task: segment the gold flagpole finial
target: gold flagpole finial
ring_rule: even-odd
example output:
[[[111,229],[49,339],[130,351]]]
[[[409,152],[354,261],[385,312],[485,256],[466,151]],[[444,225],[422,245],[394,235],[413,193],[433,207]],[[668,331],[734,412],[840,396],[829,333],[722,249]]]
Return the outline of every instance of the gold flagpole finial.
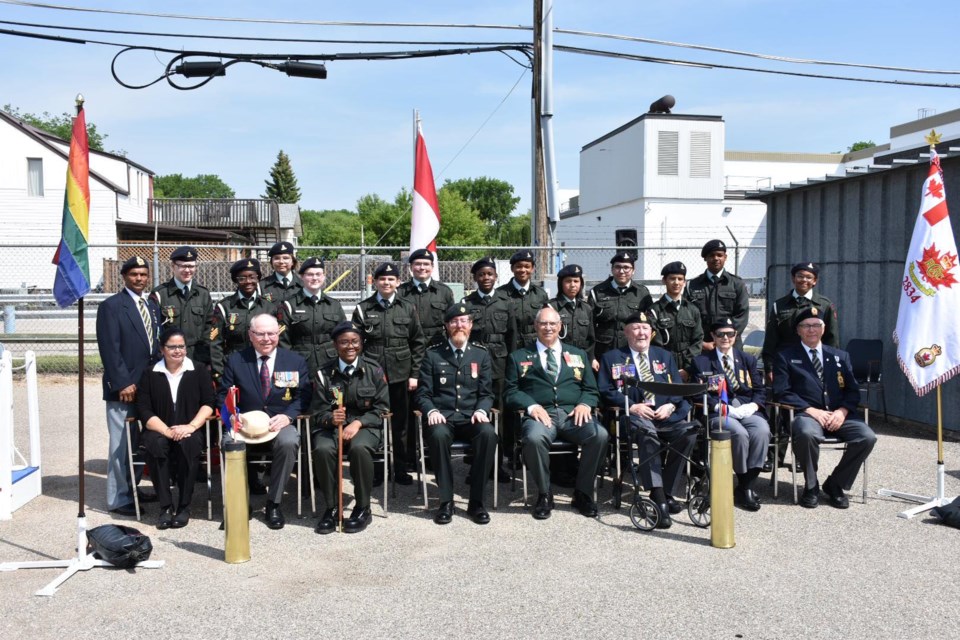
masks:
[[[924,138],[927,143],[932,147],[940,143],[942,138],[942,134],[937,133],[933,128],[930,133]]]

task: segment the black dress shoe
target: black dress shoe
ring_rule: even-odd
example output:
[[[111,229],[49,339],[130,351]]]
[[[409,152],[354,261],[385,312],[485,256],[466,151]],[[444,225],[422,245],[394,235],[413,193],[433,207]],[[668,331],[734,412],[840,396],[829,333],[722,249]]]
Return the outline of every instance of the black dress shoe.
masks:
[[[189,522],[191,514],[189,507],[182,507],[177,512],[173,519],[171,526],[174,528],[184,528]]]
[[[344,533],[355,533],[362,532],[368,526],[372,519],[372,515],[369,507],[356,507],[351,514],[351,516],[344,524]]]
[[[439,525],[443,525],[448,524],[452,521],[454,506],[452,501],[447,501],[441,503],[434,517],[434,522]]]
[[[285,522],[284,517],[280,509],[280,505],[269,501],[266,502],[265,512],[267,527],[275,530],[284,528]]]
[[[315,533],[323,535],[333,533],[337,528],[339,512],[337,508],[328,508],[323,514],[315,529]]]
[[[597,505],[591,497],[579,491],[575,491],[572,503],[573,508],[579,511],[584,517],[595,518],[598,513]]]
[[[849,508],[849,501],[843,490],[832,481],[832,478],[828,478],[822,486],[822,490],[827,497],[830,505],[838,509],[845,509]]]
[[[482,503],[471,501],[468,503],[467,514],[473,522],[479,525],[484,525],[490,523],[490,517]]]
[[[137,488],[138,499],[140,503],[150,503],[157,502],[158,498],[156,493],[148,492]]]
[[[109,512],[113,514],[124,516],[136,516],[136,509],[134,504],[132,502],[110,510]],[[141,508],[141,513],[145,512],[145,509]]]
[[[538,498],[533,510],[533,518],[540,520],[544,520],[550,518],[552,506],[549,494],[541,493]]]
[[[659,529],[667,529],[671,527],[673,523],[670,514],[670,508],[668,503],[659,503],[657,507],[659,514],[659,519],[656,528]]]
[[[806,488],[800,496],[799,503],[802,507],[810,509],[816,508],[819,503],[819,495],[820,487],[818,485],[812,488]]]
[[[173,511],[171,507],[162,508],[157,525],[157,529],[162,530],[168,529],[172,526],[173,518]]]
[[[665,503],[670,514],[674,515],[683,512],[683,506],[676,500],[671,496],[668,495]]]
[[[780,468],[785,468],[789,470],[791,467],[790,461],[781,461],[779,464]],[[803,471],[802,467],[798,461],[795,466],[796,473],[802,473]]]
[[[413,480],[409,473],[402,471],[395,474],[394,479],[395,483],[404,486],[408,486],[413,484]]]
[[[773,468],[773,465],[771,461],[768,460],[763,463],[761,471],[763,473],[768,473],[772,472]]]
[[[740,489],[739,487],[734,489],[734,504],[739,507],[747,511],[756,512],[761,508],[761,504],[755,492],[749,489]]]

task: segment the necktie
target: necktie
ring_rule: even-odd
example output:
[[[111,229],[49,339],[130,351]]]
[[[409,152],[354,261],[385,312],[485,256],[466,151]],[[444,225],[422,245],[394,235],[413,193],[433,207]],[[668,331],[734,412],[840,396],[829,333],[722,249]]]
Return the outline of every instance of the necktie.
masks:
[[[648,357],[644,354],[639,354],[638,363],[641,381],[653,382],[654,378],[649,365]],[[654,394],[647,391],[642,391],[642,397],[645,402],[654,401],[655,397]]]
[[[821,382],[823,381],[824,373],[822,364],[820,360],[816,349],[810,349],[810,354],[813,366]]]
[[[522,297],[526,295],[527,294],[527,290],[525,289],[519,289],[518,291],[520,296]]]
[[[462,349],[456,349],[455,351],[455,355],[458,366],[460,365],[462,361],[463,351]]]
[[[384,309],[389,309],[391,306],[391,302],[388,300],[384,299],[383,298],[381,302]]]
[[[261,391],[263,399],[266,400],[270,394],[271,386],[270,373],[268,365],[269,356],[261,356],[262,363],[260,369],[260,377]]]
[[[354,365],[347,365],[344,369],[343,373],[348,377],[352,376],[353,372],[355,368]]]
[[[722,355],[722,361],[723,369],[731,389],[737,391],[739,387],[732,364],[731,363],[728,355]]]
[[[426,283],[420,283],[418,287],[419,291],[423,293],[427,291],[427,287]]]
[[[315,296],[311,296],[310,300],[313,305],[315,305],[317,304],[319,300],[318,296],[314,295]]]
[[[626,287],[618,287],[618,294],[620,295],[624,295],[622,294],[626,293],[627,289]]]
[[[289,284],[289,280],[287,277],[283,277],[281,281],[283,288],[288,288]]]
[[[143,322],[151,352],[153,347],[153,326],[149,311],[143,298],[138,298],[138,309]]]
[[[546,349],[546,370],[553,380],[557,380],[559,369],[555,354],[553,349]]]
[[[182,287],[180,291],[183,298],[185,299],[189,297],[190,291],[189,287]]]

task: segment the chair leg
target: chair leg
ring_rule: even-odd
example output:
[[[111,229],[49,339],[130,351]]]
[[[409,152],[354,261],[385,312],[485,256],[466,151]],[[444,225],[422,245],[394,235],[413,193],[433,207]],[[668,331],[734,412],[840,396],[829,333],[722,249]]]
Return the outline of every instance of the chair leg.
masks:
[[[137,521],[141,521],[141,514],[135,472],[135,464],[133,459],[132,442],[132,433],[131,426],[132,422],[126,422],[126,439],[127,457],[128,461],[133,500],[134,500],[135,512]]]
[[[385,417],[383,429],[384,431],[384,445],[385,449],[384,456],[384,496],[383,500],[384,512],[384,516],[388,518],[388,485],[391,481],[389,475],[389,470],[393,465],[393,455],[391,435],[391,423],[389,417]]]
[[[421,414],[416,416],[418,432],[419,451],[418,480],[418,490],[422,490],[423,495],[424,509],[428,509],[427,481],[426,476],[425,455],[425,451],[423,433],[423,419]]]
[[[522,482],[523,504],[524,508],[528,506],[527,499],[527,475],[526,471],[525,460],[521,454],[520,459],[521,459],[522,477]]]
[[[790,438],[788,442],[788,446],[791,457],[791,473],[793,489],[793,503],[798,505],[797,471],[796,473],[796,457],[793,439],[792,426],[793,419],[792,410],[791,411],[791,429]]]
[[[211,459],[210,426],[208,421],[205,425],[205,437],[206,449],[205,453],[207,494],[208,520],[212,520],[212,470]]]
[[[312,436],[309,424],[306,425],[305,433],[307,462],[308,468],[307,473],[309,484],[309,488],[311,503],[311,508],[312,516],[317,516],[316,495],[314,469],[312,459]]]

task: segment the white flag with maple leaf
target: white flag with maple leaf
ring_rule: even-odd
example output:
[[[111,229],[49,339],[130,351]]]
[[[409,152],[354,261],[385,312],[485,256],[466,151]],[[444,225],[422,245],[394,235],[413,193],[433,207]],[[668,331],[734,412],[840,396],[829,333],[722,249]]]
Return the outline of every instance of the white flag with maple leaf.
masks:
[[[923,185],[921,203],[904,270],[897,324],[893,339],[897,346],[898,362],[918,396],[922,396],[957,374],[960,368],[960,286],[957,250],[948,211],[940,161],[935,149],[931,147],[931,157],[929,174]]]
[[[418,120],[415,153],[415,167],[410,240],[410,252],[425,248],[436,254],[436,238],[440,229],[440,215],[433,174],[421,128]]]

